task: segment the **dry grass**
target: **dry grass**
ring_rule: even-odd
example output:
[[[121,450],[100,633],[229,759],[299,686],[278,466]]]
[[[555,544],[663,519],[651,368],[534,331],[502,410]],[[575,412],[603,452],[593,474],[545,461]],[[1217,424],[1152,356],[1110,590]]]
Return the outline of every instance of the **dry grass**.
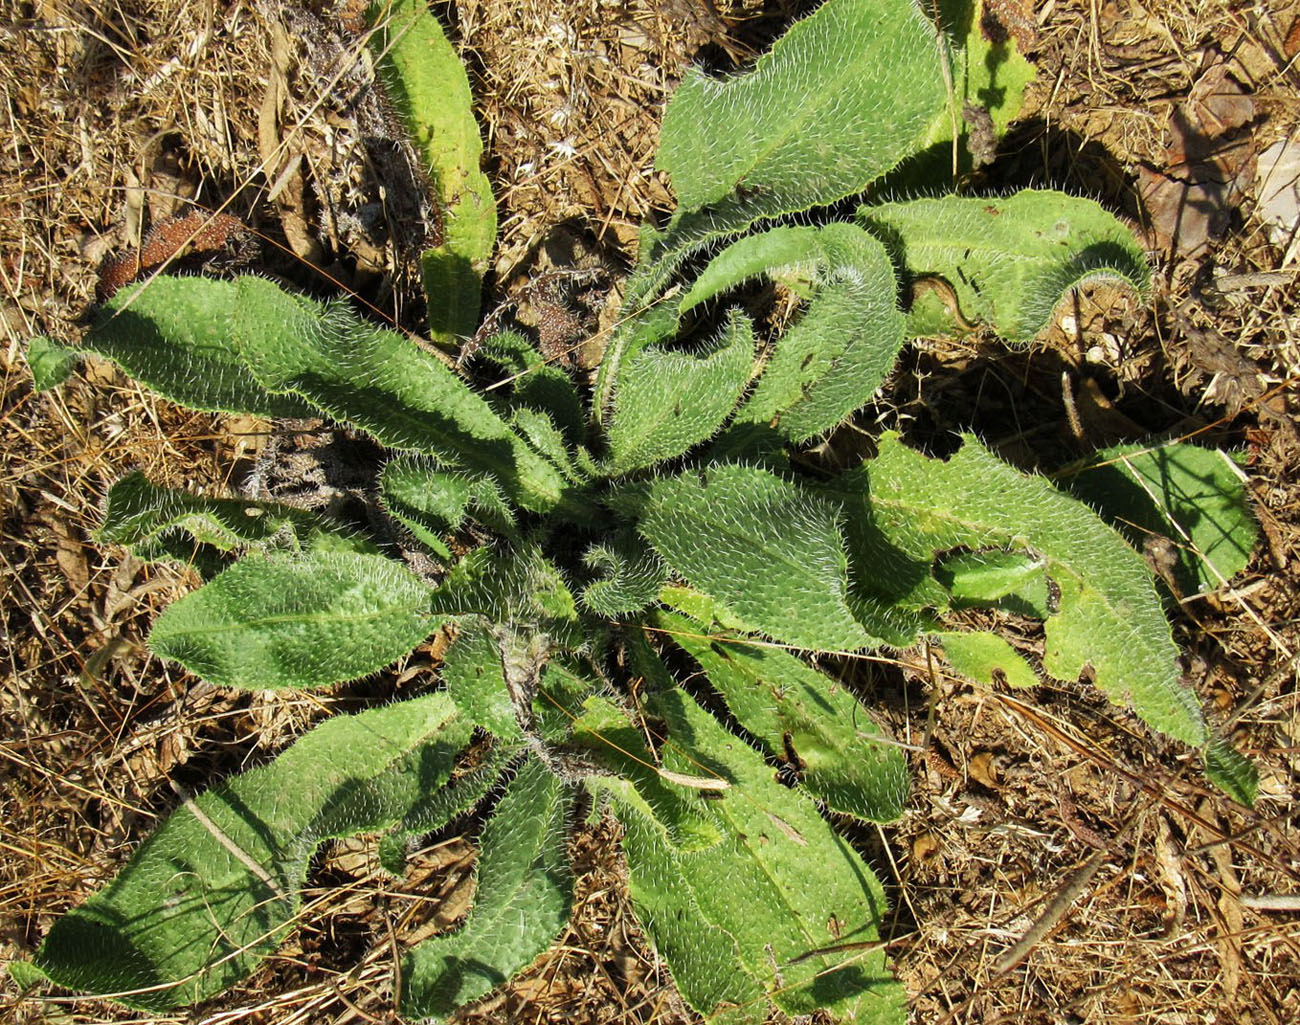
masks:
[[[332,17],[264,3],[93,2],[24,4],[0,32],[0,286],[3,292],[0,570],[4,742],[0,743],[0,957],[27,957],[55,917],[108,878],[175,797],[169,779],[192,788],[267,756],[328,710],[429,681],[430,653],[417,653],[398,676],[323,698],[228,694],[198,683],[150,656],[141,641],[155,613],[193,581],[90,542],[105,487],[131,468],[173,485],[236,487],[269,428],[257,423],[190,413],[157,401],[105,365],[93,362],[57,393],[33,396],[21,351],[30,334],[76,337],[102,257],[138,243],[149,226],[193,203],[229,209],[259,233],[257,265],[318,290],[337,280],[409,325],[410,256],[421,240],[418,175],[392,153],[356,37]],[[1300,893],[1300,716],[1295,653],[1300,650],[1300,493],[1294,386],[1300,371],[1300,268],[1264,238],[1247,197],[1227,235],[1210,251],[1179,259],[1158,251],[1158,296],[1149,310],[1090,296],[1042,343],[1020,354],[988,342],[916,351],[893,385],[890,415],[919,433],[972,424],[1022,462],[1070,448],[1060,377],[1095,381],[1102,399],[1081,409],[1088,441],[1107,440],[1126,424],[1241,446],[1266,537],[1248,570],[1218,594],[1185,602],[1175,620],[1190,679],[1222,729],[1257,760],[1262,774],[1260,805],[1249,813],[1204,787],[1196,761],[1085,691],[1043,688],[1014,698],[930,675],[923,658],[877,669],[869,680],[900,737],[922,736],[929,693],[939,691],[932,750],[918,762],[909,814],[871,844],[897,898],[892,953],[919,1022],[1300,1021],[1300,919],[1273,899]],[[454,21],[481,99],[503,224],[494,287],[504,297],[553,266],[577,259],[624,265],[640,219],[671,201],[652,165],[660,104],[689,60],[723,64],[757,51],[802,4],[461,0]],[[1040,80],[1032,118],[991,185],[1044,180],[1097,195],[1139,219],[1133,184],[1139,165],[1161,170],[1168,116],[1220,53],[1259,106],[1246,134],[1258,149],[1300,127],[1300,84],[1284,50],[1298,11],[1294,4],[1053,0],[1038,5]],[[252,980],[192,1015],[154,1019],[91,1000],[3,1000],[13,1020],[262,1022],[391,1021],[393,957],[418,931],[453,920],[467,897],[470,848],[454,835],[421,852],[403,881],[378,874],[368,846],[341,845],[318,863],[296,935]],[[691,1020],[640,936],[623,893],[611,827],[577,838],[578,913],[553,950],[505,992],[462,1014],[465,1021],[672,1022]],[[1001,969],[998,960],[1039,921],[1046,928],[1019,964]],[[1219,291],[1206,287],[1223,272],[1257,277]]]

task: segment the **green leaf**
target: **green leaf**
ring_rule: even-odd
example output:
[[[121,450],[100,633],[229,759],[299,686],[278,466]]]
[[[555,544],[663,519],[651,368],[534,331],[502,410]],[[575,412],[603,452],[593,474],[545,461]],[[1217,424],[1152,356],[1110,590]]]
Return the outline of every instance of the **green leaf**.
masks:
[[[1061,479],[1070,492],[1093,506],[1140,550],[1152,535],[1168,538],[1178,551],[1177,581],[1184,594],[1214,591],[1246,566],[1259,536],[1242,476],[1227,454],[1180,442],[1149,445],[1121,445],[1095,454],[1084,467],[1064,473]]]
[[[524,404],[514,409],[509,421],[511,428],[519,434],[534,451],[560,470],[561,474],[571,483],[579,484],[585,481],[588,476],[575,460],[570,450],[570,443],[567,435],[547,413],[536,410]]]
[[[434,613],[458,616],[479,615],[494,623],[512,623],[544,625],[546,632],[564,646],[578,647],[588,640],[578,616],[576,602],[561,571],[534,543],[526,543],[516,548],[484,545],[472,551],[456,564],[432,596],[430,608]]]
[[[925,457],[904,447],[894,434],[884,436],[877,459],[841,477],[834,488],[848,502],[849,519],[866,521],[876,536],[913,564],[928,567],[936,554],[959,547],[1024,549],[1044,559],[1048,577],[1054,586],[1056,611],[1046,619],[1045,669],[1058,679],[1072,680],[1090,665],[1097,685],[1115,701],[1133,708],[1149,725],[1191,745],[1203,744],[1206,733],[1196,695],[1181,683],[1175,647],[1152,578],[1141,557],[1085,505],[1057,491],[1045,479],[1025,476],[996,458],[971,437],[946,462]],[[864,586],[877,589],[885,601],[897,598],[898,579],[893,572],[871,573],[872,566],[888,566],[875,550],[855,550],[856,563]],[[855,509],[849,497],[855,491],[860,499]]]
[[[882,951],[863,949],[875,940],[886,905],[881,884],[849,844],[834,833],[808,798],[781,785],[761,756],[723,728],[670,681],[654,657],[635,644],[633,662],[653,690],[647,708],[667,726],[660,771],[627,778],[592,777],[588,787],[609,796],[625,828],[624,845],[634,909],[689,1004],[706,1016],[728,1012],[758,1021],[770,1002],[790,1015],[809,1014],[821,1007],[839,1022],[901,1021],[905,994],[886,969]],[[703,800],[698,789],[674,786],[719,837],[707,847],[680,844],[663,794],[675,778],[719,781],[715,799]],[[619,745],[642,762],[654,762],[634,731],[617,736]]]
[[[532,343],[515,331],[502,331],[491,334],[475,351],[476,358],[485,360],[499,367],[505,377],[492,385],[492,396],[507,396],[500,403],[508,409],[525,407],[547,415],[564,433],[570,444],[577,445],[584,440],[586,418],[582,400],[571,378],[565,371],[546,360]]]
[[[1142,249],[1125,226],[1093,201],[1048,190],[1025,190],[1004,198],[949,196],[859,207],[858,220],[883,240],[901,271],[913,282],[934,275],[947,281],[960,309],[949,310],[943,324],[911,322],[912,332],[961,334],[960,320],[989,324],[1003,339],[1025,344],[1047,325],[1057,304],[1072,288],[1101,278],[1126,283],[1145,296],[1151,277]],[[931,317],[938,311],[932,306],[926,308]]]
[[[681,206],[664,235],[650,238],[641,255],[642,273],[628,287],[634,310],[655,294],[686,254],[713,239],[739,232],[758,221],[828,204],[860,191],[922,148],[938,111],[945,109],[946,93],[935,29],[910,0],[831,0],[791,28],[749,73],[718,82],[694,71],[677,90],[665,114],[656,166],[670,175]]]
[[[160,1012],[211,997],[248,974],[283,938],[301,906],[300,892],[309,860],[322,839],[383,828],[397,821],[417,799],[445,783],[457,752],[469,738],[469,727],[456,720],[454,707],[446,695],[433,695],[324,722],[267,765],[239,775],[197,798],[198,818],[188,805],[172,812],[109,885],[55,923],[36,956],[35,966],[62,987],[117,997],[132,1006]]]
[[[1227,739],[1214,735],[1210,740],[1204,752],[1204,762],[1207,777],[1219,788],[1244,806],[1253,808],[1258,794],[1259,777],[1257,768],[1248,758],[1236,750]]]
[[[584,554],[583,563],[588,569],[602,573],[601,577],[588,584],[581,593],[581,601],[586,608],[597,615],[616,618],[642,611],[654,602],[667,578],[667,569],[654,552],[647,549],[632,537],[619,535],[611,538],[609,542],[591,546]]]
[[[413,839],[441,828],[457,817],[474,809],[497,782],[507,765],[521,750],[519,745],[494,742],[483,752],[477,744],[470,749],[470,757],[478,759],[468,764],[457,764],[453,769],[451,779],[445,786],[425,793],[409,808],[392,830],[380,839],[378,855],[381,867],[396,877],[405,873],[408,849]]]
[[[940,559],[934,570],[934,576],[950,593],[955,607],[997,606],[1022,614],[1045,618],[1050,614],[1049,590],[1043,558],[1022,552],[993,549],[957,553]]]
[[[780,268],[783,276],[797,271],[807,276],[814,291],[807,311],[779,340],[752,395],[737,416],[737,423],[770,424],[791,441],[802,442],[833,428],[868,401],[887,376],[906,340],[904,316],[897,310],[895,273],[882,246],[865,232],[850,224],[832,224],[820,229],[786,228],[744,238],[715,259],[702,277],[734,250],[764,249],[770,237],[779,233],[812,233],[819,253],[809,252],[802,262]]]
[[[444,538],[460,529],[471,516],[503,536],[518,536],[513,513],[495,481],[490,478],[472,476],[462,472],[441,470],[427,457],[407,454],[395,458],[386,463],[380,477],[381,496],[387,511],[411,530],[420,541],[444,558],[451,558],[452,553]]]
[[[840,509],[763,470],[725,464],[691,471],[654,483],[639,529],[673,571],[726,606],[753,632],[763,632],[778,641],[813,650],[854,650],[879,644],[854,617],[847,604],[847,560],[839,527]]]
[[[565,788],[539,761],[530,758],[520,769],[482,832],[476,878],[475,904],[458,932],[424,941],[407,954],[403,967],[403,1014],[421,1019],[439,1019],[502,984],[542,953],[566,923],[573,893],[566,851],[566,818],[571,798]]]
[[[603,697],[586,697],[572,725],[572,745],[586,752],[597,764],[609,771],[610,775],[587,779],[587,785],[597,792],[607,783],[615,789],[611,792],[646,809],[645,813],[655,820],[656,831],[677,851],[712,851],[724,838],[700,796],[704,791],[675,784],[662,776],[654,758],[645,751],[645,735],[629,718],[624,710]],[[711,796],[715,796],[730,784],[723,779]]]
[[[53,389],[64,382],[75,370],[81,356],[76,350],[46,336],[38,335],[28,339],[25,355],[33,380],[33,390],[38,393]]]
[[[596,399],[604,409],[609,389],[616,386],[614,435],[621,415],[655,440],[668,429],[654,413],[664,408],[698,427],[684,446],[662,443],[653,451],[658,459],[675,455],[718,430],[752,371],[752,339],[724,382],[714,383],[707,399],[695,395],[708,382],[694,377],[687,362],[676,380],[660,369],[664,351],[656,343],[673,334],[686,316],[706,302],[758,278],[769,277],[808,299],[807,308],[777,341],[755,389],[728,433],[734,437],[760,426],[772,427],[788,440],[803,441],[832,428],[869,400],[892,366],[905,340],[905,317],[897,310],[895,272],[881,243],[855,224],[835,223],[821,227],[779,227],[738,240],[713,257],[677,305],[676,322],[666,302],[626,322],[613,336],[598,377]],[[656,403],[646,398],[653,388],[661,389]],[[611,444],[618,455],[617,437],[611,437]]]
[[[607,472],[615,476],[648,467],[682,454],[717,432],[735,408],[753,370],[755,344],[751,322],[739,311],[732,311],[719,335],[698,354],[658,344],[641,345],[639,352],[625,363],[619,373],[608,432],[610,454]]]
[[[445,655],[441,676],[453,701],[468,720],[507,742],[522,742],[523,737],[506,684],[500,647],[488,623],[480,617],[467,617],[457,622],[457,636]]]
[[[313,548],[319,540],[326,546],[342,547],[361,552],[377,553],[373,544],[348,532],[344,525],[295,507],[275,502],[207,497],[153,484],[139,472],[129,474],[109,488],[103,522],[95,536],[100,543],[119,544],[135,550],[149,546],[163,536],[184,532],[197,542],[227,552],[247,546],[264,547]]]
[[[957,65],[954,76],[964,101],[978,106],[988,113],[996,137],[1001,137],[1021,111],[1025,90],[1037,75],[1034,66],[1020,54],[1016,40],[1003,33],[1003,38],[991,38],[985,19],[990,4],[985,0],[939,0],[941,7],[948,7],[943,23],[960,31],[964,28],[962,43],[955,56]],[[948,14],[961,8],[961,16],[950,20]],[[962,135],[967,137],[971,128],[963,122]],[[950,133],[943,136],[944,141],[951,137]]]
[[[431,176],[442,237],[438,244],[420,255],[433,339],[449,344],[474,334],[478,326],[481,284],[495,242],[496,210],[490,182],[480,169],[482,143],[474,116],[468,76],[457,54],[423,0],[377,0],[370,5],[369,20],[377,28],[369,40],[387,93]]]
[[[300,418],[316,415],[316,410],[298,397],[271,394],[260,384],[243,360],[232,326],[232,314],[240,300],[235,283],[194,277],[159,276],[121,290],[97,312],[94,325],[80,347],[116,362],[125,372],[169,400],[195,409],[278,417]],[[270,282],[259,282],[263,288],[279,292]]]
[[[944,51],[952,90],[943,110],[938,112],[925,139],[925,149],[916,159],[906,162],[882,184],[880,191],[921,191],[969,174],[976,167],[976,155],[986,161],[992,155],[986,150],[1002,136],[1021,110],[1025,89],[1035,77],[1034,67],[1020,54],[1014,40],[990,31],[986,0],[925,0],[922,9],[942,26]],[[951,144],[955,130],[960,142],[955,152]]]
[[[956,672],[967,678],[992,687],[1001,680],[1011,687],[1026,688],[1037,686],[1040,682],[1030,666],[1004,638],[992,633],[977,631],[973,632],[941,632],[935,635],[949,663]]]
[[[26,991],[47,981],[48,977],[43,971],[30,962],[13,959],[8,962],[6,968],[13,983],[21,991]]]
[[[727,707],[742,727],[760,743],[766,756],[785,762],[793,754],[802,764],[799,778],[808,791],[835,811],[879,822],[892,822],[902,814],[908,792],[908,769],[901,750],[876,741],[880,732],[857,701],[841,684],[783,651],[747,644],[742,640],[709,638],[706,627],[683,617],[660,612],[649,620],[701,666],[710,684],[724,697]]]
[[[387,447],[429,453],[450,467],[491,474],[524,508],[547,512],[559,504],[566,486],[557,469],[532,451],[494,412],[488,403],[438,359],[401,334],[366,323],[341,304],[322,304],[283,292],[274,285],[252,276],[239,280],[233,330],[249,367],[267,390],[301,394],[330,415],[361,427]]]
[[[324,686],[374,673],[416,647],[438,624],[428,611],[430,588],[400,564],[381,555],[338,551],[314,551],[300,554],[278,553],[250,557],[230,567],[203,587],[169,606],[155,622],[148,643],[158,654],[178,662],[207,681],[222,686],[256,689]]]
[[[745,626],[728,607],[708,595],[694,589],[676,584],[666,584],[659,592],[658,600],[664,605],[708,627],[711,633],[715,626],[721,630],[745,632]]]
[[[595,692],[608,690],[608,685],[574,656],[552,651],[551,658],[543,668],[537,694],[533,702],[534,728],[546,743],[553,745],[565,744],[572,734],[573,724],[579,716],[582,703]]]

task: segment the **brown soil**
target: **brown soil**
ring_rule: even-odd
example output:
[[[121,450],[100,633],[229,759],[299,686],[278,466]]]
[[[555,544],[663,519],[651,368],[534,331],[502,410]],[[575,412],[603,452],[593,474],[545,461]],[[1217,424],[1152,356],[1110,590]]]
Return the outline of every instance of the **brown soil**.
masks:
[[[1255,213],[1255,156],[1300,130],[1300,4],[1230,0],[1042,0],[1021,27],[1041,71],[1024,118],[981,183],[992,189],[1042,181],[1100,198],[1147,230],[1158,281],[1152,304],[1098,294],[1082,296],[1032,348],[1012,353],[993,340],[915,348],[894,379],[881,415],[930,438],[971,426],[1021,464],[1041,453],[1170,431],[1242,449],[1264,536],[1248,569],[1218,592],[1183,602],[1174,621],[1189,678],[1219,727],[1260,766],[1260,802],[1249,812],[1206,786],[1197,759],[1081,687],[1000,693],[935,676],[921,651],[865,679],[899,737],[920,739],[935,696],[932,747],[917,763],[907,817],[866,840],[894,894],[891,953],[918,1022],[1291,1022],[1300,1020],[1300,922],[1293,902],[1300,889],[1300,722],[1296,654],[1300,649],[1300,448],[1294,416],[1300,361],[1300,245],[1270,236]],[[98,268],[196,204],[236,216],[252,234],[190,261],[215,274],[250,265],[321,292],[345,286],[408,327],[420,323],[411,258],[422,241],[421,184],[391,137],[349,22],[328,4],[130,0],[109,4],[11,3],[0,32],[0,266],[3,386],[0,676],[4,733],[0,741],[0,958],[28,958],[56,916],[101,885],[177,798],[171,780],[193,789],[276,751],[328,710],[429,682],[434,653],[419,651],[393,676],[323,696],[227,693],[153,658],[142,642],[155,613],[196,581],[91,541],[107,485],[134,468],[165,484],[235,489],[268,437],[265,423],[191,413],[155,399],[104,362],[90,361],[58,391],[35,396],[22,352],[32,334],[75,339],[96,296]],[[811,4],[795,0],[468,0],[438,5],[471,67],[502,217],[493,294],[526,298],[541,274],[575,263],[625,269],[642,219],[671,205],[668,183],[652,169],[662,103],[691,61],[724,71],[747,61]],[[335,846],[319,859],[295,937],[247,983],[177,1022],[392,1022],[394,954],[419,931],[453,921],[467,901],[473,847],[446,835],[417,855],[405,880],[382,876],[365,842]],[[664,1022],[693,1021],[639,931],[620,881],[615,830],[607,824],[577,836],[577,912],[546,957],[461,1021]],[[154,1021],[107,1003],[38,992],[21,999],[6,978],[0,1019]],[[999,958],[1040,920],[1046,927],[1019,964],[1000,969]],[[1200,214],[1171,220],[1170,179]]]

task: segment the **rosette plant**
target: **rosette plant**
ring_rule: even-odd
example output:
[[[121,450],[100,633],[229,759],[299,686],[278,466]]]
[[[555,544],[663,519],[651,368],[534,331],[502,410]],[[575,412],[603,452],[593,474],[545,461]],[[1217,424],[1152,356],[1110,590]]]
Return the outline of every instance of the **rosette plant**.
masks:
[[[946,460],[925,456],[885,433],[873,458],[838,473],[807,453],[870,401],[913,336],[981,323],[1013,344],[1029,342],[1070,288],[1105,277],[1145,291],[1149,270],[1129,231],[1095,202],[1049,191],[843,203],[887,182],[896,191],[927,158],[964,149],[963,109],[1004,129],[1032,70],[1008,43],[988,43],[971,3],[941,3],[942,23],[910,0],[830,0],[792,28],[751,71],[722,81],[693,72],[666,107],[658,166],[670,176],[680,205],[663,226],[646,228],[618,321],[593,378],[576,378],[515,331],[489,332],[475,344],[476,388],[451,359],[336,302],[318,302],[253,275],[232,280],[155,276],[107,302],[79,349],[110,359],[165,397],[197,409],[332,420],[369,434],[389,455],[375,470],[375,499],[401,544],[275,501],[191,496],[132,475],[111,488],[99,540],[201,567],[208,579],[157,617],[151,649],[220,688],[321,688],[378,672],[442,629],[454,638],[427,693],[318,725],[273,760],[182,802],[105,888],[58,920],[20,975],[162,1011],[210,998],[247,974],[292,928],[310,858],[327,838],[382,830],[381,861],[400,874],[410,841],[475,808],[482,812],[475,903],[462,924],[404,952],[401,1011],[414,1019],[440,1018],[528,966],[563,928],[572,898],[565,835],[577,815],[617,817],[633,908],[688,1003],[713,1021],[824,1011],[838,1021],[901,1022],[905,1001],[879,943],[887,895],[875,873],[835,823],[896,819],[908,791],[906,762],[833,669],[844,656],[936,640],[954,670],[987,682],[1092,681],[1155,728],[1244,773],[1209,737],[1195,694],[1182,685],[1160,593],[1141,555],[1087,505],[1048,481],[1011,468],[971,436]],[[449,230],[423,262],[436,338],[474,330],[480,274],[495,231],[463,72],[422,3],[393,3],[376,38],[394,99],[429,159]],[[972,604],[1028,611],[1044,620],[1045,652],[1033,665],[996,634],[949,631],[943,613]],[[1155,515],[1176,512],[1164,484],[1193,475],[1214,453],[1168,446],[1124,457]],[[777,326],[758,324],[744,301],[767,283],[797,311]],[[421,551],[432,572],[413,572],[402,552]],[[948,282],[945,291],[912,289],[923,278]]]

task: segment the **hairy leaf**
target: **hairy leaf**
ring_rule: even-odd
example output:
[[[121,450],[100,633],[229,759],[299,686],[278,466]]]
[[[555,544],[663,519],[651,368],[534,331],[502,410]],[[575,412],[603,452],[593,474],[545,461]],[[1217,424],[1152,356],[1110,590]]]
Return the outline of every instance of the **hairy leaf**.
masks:
[[[509,397],[499,401],[507,409],[526,407],[547,415],[564,433],[570,444],[577,445],[584,439],[586,417],[581,398],[572,380],[564,370],[547,361],[532,343],[513,330],[490,334],[475,351],[476,357],[496,365],[503,373],[501,380],[493,383],[492,396],[504,395]]]
[[[644,239],[640,273],[628,287],[634,310],[659,290],[685,254],[718,237],[739,232],[758,221],[828,204],[860,191],[921,148],[937,113],[945,108],[946,93],[935,29],[909,0],[831,0],[791,28],[748,74],[721,81],[694,72],[678,89],[665,114],[657,166],[670,175],[681,206],[664,235]]]
[[[808,310],[780,338],[753,393],[736,418],[738,422],[770,425],[791,441],[803,442],[832,428],[869,401],[888,373],[905,341],[904,318],[897,308],[894,274],[884,249],[864,231],[850,224],[832,224],[820,229],[783,228],[745,238],[729,247],[708,267],[687,298],[695,294],[712,269],[738,250],[743,263],[751,249],[761,254],[773,238],[797,233],[808,238],[805,258],[769,270],[777,278],[805,274],[813,291]]]
[[[230,567],[200,589],[171,605],[155,622],[148,642],[158,654],[178,662],[212,684],[251,689],[324,686],[373,673],[410,651],[438,625],[428,611],[430,588],[400,564],[383,556],[341,551],[313,551],[299,554],[277,553],[250,557]]]
[[[239,300],[237,286],[232,282],[189,277],[160,276],[121,290],[97,312],[94,325],[80,347],[116,362],[125,372],[169,400],[195,409],[278,417],[308,417],[318,412],[300,397],[271,393],[255,377],[243,360],[233,329],[232,314]],[[264,288],[278,291],[269,282],[258,282]]]
[[[713,597],[695,589],[677,584],[669,584],[662,587],[657,598],[662,604],[704,625],[711,631],[715,628],[731,632],[745,632],[745,626],[727,606],[717,601]]]
[[[1253,808],[1258,794],[1259,777],[1257,768],[1249,759],[1236,750],[1228,740],[1217,736],[1211,738],[1204,752],[1205,769],[1208,778],[1217,786],[1235,800],[1244,805]]]
[[[728,444],[757,427],[769,427],[788,440],[803,441],[832,428],[869,400],[892,366],[905,340],[905,319],[897,308],[894,270],[882,245],[866,231],[852,224],[836,223],[821,227],[780,227],[739,239],[713,258],[678,302],[675,320],[667,302],[628,320],[615,334],[597,380],[597,401],[602,404],[616,381],[615,429],[621,414],[658,442],[655,458],[677,455],[721,426],[753,369],[740,353],[727,383],[713,383],[709,400],[692,399],[705,380],[695,384],[686,360],[680,382],[659,369],[664,351],[653,344],[673,334],[683,318],[706,302],[755,279],[766,276],[808,299],[807,309],[778,339],[755,389],[737,415]],[[689,433],[688,445],[659,442],[663,419],[641,410],[647,406],[653,411],[668,406],[676,416],[702,428]],[[646,393],[658,395],[658,403],[647,401]]]
[[[1092,504],[1140,550],[1152,536],[1170,539],[1178,553],[1177,580],[1184,594],[1214,591],[1246,566],[1259,535],[1241,474],[1225,453],[1180,442],[1154,445],[1121,445],[1095,454],[1084,467],[1061,478],[1070,492]]]
[[[476,878],[475,903],[462,927],[456,932],[424,941],[407,954],[403,967],[403,1013],[422,1019],[439,1019],[502,984],[542,953],[567,921],[572,894],[565,842],[569,792],[543,764],[530,758],[520,769],[482,832]]]
[[[434,613],[458,616],[479,615],[496,624],[522,624],[539,626],[562,647],[579,648],[590,640],[590,624],[580,621],[575,600],[564,576],[554,562],[544,556],[536,544],[526,543],[517,547],[483,545],[467,554],[451,571],[432,596],[430,607]]]
[[[420,255],[431,333],[435,339],[449,344],[473,335],[478,326],[481,284],[496,238],[496,210],[490,182],[480,168],[482,144],[473,114],[469,80],[457,53],[423,0],[372,0],[369,19],[378,29],[369,39],[385,89],[430,174],[442,237],[436,245]]]
[[[405,813],[397,824],[379,841],[378,856],[381,867],[394,876],[401,876],[405,870],[409,845],[414,838],[441,828],[457,817],[471,811],[485,798],[508,764],[521,750],[520,744],[494,743],[470,764],[457,764],[453,769],[451,780],[443,787],[424,793]]]
[[[655,553],[629,537],[616,536],[607,543],[592,546],[584,553],[583,562],[586,567],[603,575],[586,586],[581,593],[582,604],[598,615],[610,617],[625,616],[645,609],[655,601],[667,577],[667,569]]]
[[[467,617],[457,622],[457,636],[445,656],[441,674],[450,696],[467,719],[505,741],[516,742],[523,739],[505,680],[501,650],[489,624],[480,617]]]
[[[450,558],[452,554],[444,537],[460,529],[471,516],[506,537],[517,536],[514,515],[495,480],[483,477],[476,478],[462,472],[440,470],[428,457],[406,454],[387,462],[380,476],[381,495],[388,512],[410,529],[418,539],[444,558]]]
[[[667,725],[661,768],[655,776],[594,777],[588,785],[609,795],[625,828],[624,844],[634,908],[688,1002],[705,1016],[737,1010],[748,1020],[762,1014],[769,1000],[788,1014],[806,1014],[823,1007],[838,1022],[888,1021],[902,1013],[903,991],[885,970],[883,952],[857,949],[875,940],[885,903],[882,886],[848,843],[835,834],[806,797],[781,785],[763,759],[676,687],[649,653],[636,645],[632,658],[652,690],[646,706]],[[673,785],[673,777],[717,781],[720,796],[705,801],[694,791],[694,802],[720,839],[707,847],[683,847],[651,794]],[[653,758],[632,734],[619,739],[643,763]]]
[[[920,8],[941,26],[951,92],[943,110],[938,112],[925,138],[926,149],[887,178],[881,191],[929,189],[963,175],[993,159],[995,145],[1021,110],[1025,89],[1035,76],[1034,67],[1021,55],[1014,37],[994,30],[997,20],[988,16],[1006,5],[991,5],[985,0],[925,0]],[[951,142],[955,133],[961,144],[954,149]]]
[[[670,567],[697,588],[728,606],[750,631],[765,633],[779,641],[814,650],[853,650],[879,643],[854,617],[847,604],[847,565],[837,507],[763,470],[725,464],[696,470],[653,483],[648,504],[638,528]]]
[[[76,350],[46,336],[38,335],[28,339],[25,355],[33,380],[33,390],[38,393],[49,390],[63,383],[75,370],[81,356]]]
[[[800,781],[809,791],[835,811],[879,822],[893,821],[901,815],[908,792],[908,771],[900,749],[877,742],[878,728],[843,685],[781,650],[747,644],[743,640],[710,638],[701,624],[673,614],[657,613],[650,621],[699,664],[712,687],[722,694],[728,708],[744,729],[758,740],[768,758],[797,762]]]
[[[333,547],[376,554],[377,548],[370,542],[351,533],[341,524],[301,509],[275,502],[205,497],[153,484],[139,472],[129,474],[109,488],[103,522],[95,536],[100,543],[119,544],[137,550],[158,540],[162,535],[183,532],[191,536],[195,542],[228,552],[245,546],[302,548]]]
[[[959,333],[962,320],[988,324],[1009,342],[1029,342],[1048,322],[1057,304],[1074,287],[1100,278],[1126,282],[1143,295],[1149,288],[1150,272],[1141,249],[1125,226],[1093,201],[1048,190],[1026,190],[1004,198],[949,196],[859,207],[858,221],[881,237],[901,270],[913,283],[934,275],[945,280],[959,308],[946,310],[928,304],[912,315],[912,334]],[[922,324],[917,317],[921,311],[928,319]]]
[[[574,458],[568,436],[548,413],[539,411],[526,405],[519,405],[513,412],[509,420],[510,425],[536,453],[558,469],[566,480],[578,485],[587,479],[588,475]]]
[[[159,1011],[204,1000],[242,978],[280,942],[297,913],[308,862],[321,840],[391,826],[423,795],[442,786],[470,729],[456,720],[454,706],[445,695],[435,694],[323,723],[266,766],[240,774],[171,814],[108,886],[56,922],[38,952],[34,964],[60,986],[116,996],[132,1006]]]
[[[754,337],[751,323],[742,313],[733,310],[718,337],[699,354],[655,344],[644,345],[620,370],[607,437],[610,451],[608,473],[617,475],[648,467],[681,454],[716,433],[735,408],[750,377],[754,360]]]
[[[977,631],[973,632],[942,632],[935,635],[949,663],[955,671],[971,680],[990,686],[998,682],[999,675],[1009,686],[1020,688],[1037,686],[1039,682],[1031,667],[1004,638],[992,633]]]
[[[884,544],[915,565],[929,567],[936,553],[963,546],[1025,549],[1045,560],[1046,572],[1054,587],[1056,609],[1046,621],[1045,669],[1058,679],[1073,680],[1090,665],[1097,685],[1114,700],[1133,708],[1150,725],[1187,743],[1198,746],[1206,736],[1196,695],[1181,683],[1170,629],[1147,567],[1122,538],[1081,503],[1057,491],[1045,479],[1023,476],[967,436],[961,449],[945,462],[925,457],[903,446],[896,435],[885,435],[877,459],[841,477],[834,488],[847,499],[856,490],[860,505],[849,507],[849,519],[866,521],[876,545],[863,544],[854,552],[863,583],[891,599],[897,597],[898,578],[872,575],[868,567],[887,563],[879,545]]]
[[[953,604],[958,607],[998,606],[1017,613],[1045,618],[1050,614],[1050,598],[1043,558],[1023,552],[988,549],[962,552],[941,558],[934,569],[935,578],[950,592]]]
[[[259,381],[270,391],[301,394],[334,417],[360,426],[387,447],[429,453],[451,467],[491,474],[523,507],[540,512],[559,505],[565,485],[557,469],[532,451],[494,412],[488,403],[437,358],[398,333],[369,324],[339,304],[322,304],[283,292],[269,282],[247,276],[238,282],[235,333],[242,353]]]

